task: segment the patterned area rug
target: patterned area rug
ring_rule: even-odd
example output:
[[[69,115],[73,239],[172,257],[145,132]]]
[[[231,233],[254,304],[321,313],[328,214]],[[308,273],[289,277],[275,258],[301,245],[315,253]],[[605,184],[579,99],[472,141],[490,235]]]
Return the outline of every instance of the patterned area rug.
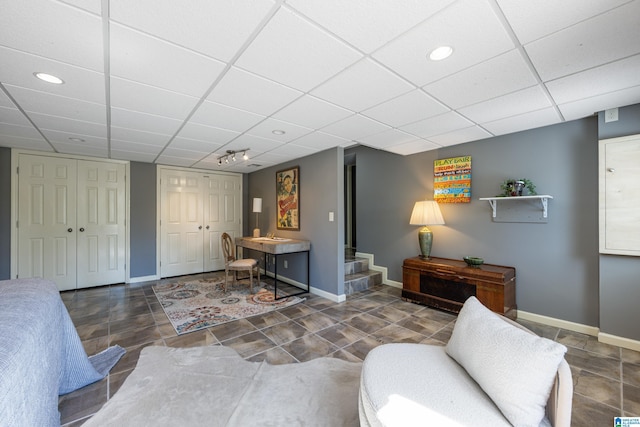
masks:
[[[273,291],[267,291],[264,281],[261,288],[254,284],[254,294],[250,293],[248,280],[238,280],[235,286],[230,283],[227,292],[223,291],[224,280],[202,280],[179,283],[172,283],[153,286],[154,292],[178,335],[184,334],[239,319],[266,313],[296,304],[305,300],[294,296],[275,300]],[[278,297],[284,296],[279,293]]]

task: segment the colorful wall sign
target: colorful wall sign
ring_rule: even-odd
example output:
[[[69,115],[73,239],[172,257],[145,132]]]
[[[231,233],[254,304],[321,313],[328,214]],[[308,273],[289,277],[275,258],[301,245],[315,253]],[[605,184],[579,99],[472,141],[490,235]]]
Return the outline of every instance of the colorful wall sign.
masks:
[[[453,158],[434,160],[434,200],[440,203],[469,203],[471,199],[471,156],[462,156]]]

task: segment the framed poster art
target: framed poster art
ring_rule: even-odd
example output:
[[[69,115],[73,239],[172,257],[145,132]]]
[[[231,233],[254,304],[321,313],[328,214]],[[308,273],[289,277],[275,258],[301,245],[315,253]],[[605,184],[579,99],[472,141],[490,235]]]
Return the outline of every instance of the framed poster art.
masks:
[[[471,156],[462,156],[458,157],[434,160],[434,199],[439,203],[469,203],[471,200]]]
[[[290,230],[299,231],[300,227],[300,181],[299,167],[297,166],[292,168],[276,172],[276,186],[277,208],[277,229],[282,230]]]

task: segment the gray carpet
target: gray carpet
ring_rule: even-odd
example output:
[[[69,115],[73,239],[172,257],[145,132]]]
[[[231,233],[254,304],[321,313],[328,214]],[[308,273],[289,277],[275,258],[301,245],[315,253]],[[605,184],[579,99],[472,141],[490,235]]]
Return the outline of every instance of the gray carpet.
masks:
[[[232,348],[220,346],[207,346],[192,348],[147,347],[142,350],[137,366],[114,396],[84,426],[278,426],[359,426],[358,398],[361,364],[330,358],[321,358],[300,364],[270,365],[266,362],[250,362],[243,360]]]

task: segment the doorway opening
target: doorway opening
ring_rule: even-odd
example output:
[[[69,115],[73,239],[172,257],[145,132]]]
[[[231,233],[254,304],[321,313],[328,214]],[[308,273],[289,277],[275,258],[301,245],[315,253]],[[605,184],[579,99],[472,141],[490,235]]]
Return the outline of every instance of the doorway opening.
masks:
[[[348,258],[355,255],[357,245],[356,234],[356,157],[355,153],[351,153],[344,156],[344,202],[345,210],[344,214],[345,220],[345,257]]]

